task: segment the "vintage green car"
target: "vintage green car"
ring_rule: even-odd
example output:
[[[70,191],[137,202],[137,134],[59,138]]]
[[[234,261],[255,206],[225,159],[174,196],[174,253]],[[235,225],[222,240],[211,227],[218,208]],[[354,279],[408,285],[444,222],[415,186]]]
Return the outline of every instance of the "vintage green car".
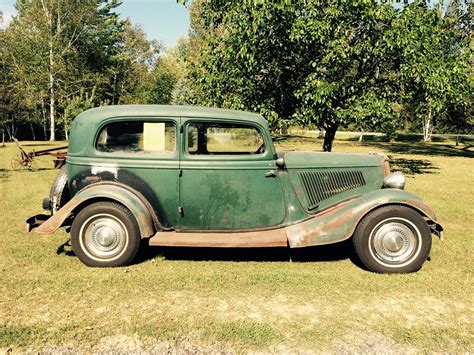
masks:
[[[67,161],[53,185],[50,196],[42,203],[52,214],[34,216],[27,221],[28,229],[41,234],[51,234],[61,227],[70,228],[72,248],[82,262],[90,266],[108,267],[126,265],[137,255],[141,239],[147,238],[150,246],[220,247],[284,247],[297,248],[335,243],[352,238],[358,257],[368,269],[377,272],[413,272],[420,268],[429,255],[432,233],[441,236],[442,228],[438,223],[433,210],[420,198],[403,190],[406,181],[401,173],[391,173],[387,157],[379,154],[344,154],[295,151],[276,152],[267,122],[262,116],[251,113],[221,109],[174,106],[140,105],[128,105],[96,108],[81,113],[74,121],[71,129]]]

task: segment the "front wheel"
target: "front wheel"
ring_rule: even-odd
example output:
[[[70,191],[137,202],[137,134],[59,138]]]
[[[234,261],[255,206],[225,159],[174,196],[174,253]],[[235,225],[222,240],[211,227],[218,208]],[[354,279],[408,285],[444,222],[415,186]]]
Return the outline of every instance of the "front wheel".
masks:
[[[140,242],[140,237],[138,225],[134,217],[128,209],[118,203],[108,202],[99,202],[89,205],[79,212],[73,222],[71,229],[71,241],[74,252],[83,263],[89,266],[96,267],[110,267],[123,266],[129,264],[135,256],[139,248]]]
[[[363,218],[357,227],[353,237],[353,241],[357,254],[364,265],[371,271],[383,273],[405,273],[414,272],[420,269],[430,252],[432,239],[428,224],[418,212],[408,207],[395,205],[378,208]]]

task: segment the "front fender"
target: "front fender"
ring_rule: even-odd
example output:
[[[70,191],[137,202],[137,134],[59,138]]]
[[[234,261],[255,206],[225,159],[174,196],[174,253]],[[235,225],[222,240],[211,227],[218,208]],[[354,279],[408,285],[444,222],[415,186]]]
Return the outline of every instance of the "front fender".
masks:
[[[383,189],[373,191],[358,197],[343,202],[337,205],[331,207],[317,214],[313,217],[303,222],[287,227],[287,236],[290,247],[294,248],[329,244],[346,240],[352,236],[358,224],[364,216],[373,210],[379,207],[392,204],[405,205],[419,211],[427,220],[431,224],[435,225],[434,232],[441,232],[442,228],[437,222],[433,209],[429,206],[419,197],[403,190],[393,189]]]
[[[136,220],[140,230],[141,237],[144,238],[153,235],[155,231],[154,224],[154,219],[156,219],[148,203],[139,192],[132,190],[128,187],[119,183],[111,182],[102,182],[90,185],[80,191],[56,213],[41,224],[35,231],[40,234],[49,234],[53,233],[60,228],[69,216],[83,205],[96,200],[108,200],[115,201],[123,205],[130,210]]]

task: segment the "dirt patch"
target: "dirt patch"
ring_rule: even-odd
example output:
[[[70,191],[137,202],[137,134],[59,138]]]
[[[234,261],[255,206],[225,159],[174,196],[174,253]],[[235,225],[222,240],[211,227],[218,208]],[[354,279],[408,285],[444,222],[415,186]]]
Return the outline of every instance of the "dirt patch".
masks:
[[[91,353],[98,354],[170,354],[176,355],[193,354],[234,354],[237,352],[232,349],[223,347],[217,344],[203,345],[196,341],[192,337],[182,336],[171,342],[156,341],[154,338],[140,337],[138,335],[128,336],[119,334],[119,335],[106,336],[100,339],[97,345],[90,347],[84,348],[66,345],[54,347],[45,347],[38,351],[42,353],[54,354],[59,353],[64,355],[75,354],[87,354]],[[0,349],[0,355],[8,354],[13,350],[10,348]],[[31,352],[31,349],[22,349],[21,352]],[[20,349],[14,349],[16,353]]]
[[[360,354],[410,354],[419,353],[418,349],[407,346],[403,346],[394,342],[390,339],[378,333],[372,333],[352,332],[333,342],[331,352],[341,353]]]
[[[142,342],[138,336],[113,335],[104,337],[100,340],[98,345],[93,348],[93,352],[123,352],[128,353],[132,352],[135,353],[142,352],[145,350]]]

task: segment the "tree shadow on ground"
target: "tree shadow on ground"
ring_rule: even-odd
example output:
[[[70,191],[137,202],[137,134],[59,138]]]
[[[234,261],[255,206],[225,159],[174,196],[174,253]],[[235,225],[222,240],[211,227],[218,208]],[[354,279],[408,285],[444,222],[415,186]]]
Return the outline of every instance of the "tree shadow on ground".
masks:
[[[322,141],[322,139],[317,137],[298,135],[282,135],[284,136],[279,136],[273,137],[273,141],[276,146],[281,142],[289,143],[293,144],[304,143],[316,143],[320,144]]]
[[[47,147],[51,146],[56,147],[57,145],[57,144],[41,142],[35,143],[30,143],[24,144],[20,142],[20,145],[23,147],[35,147],[42,146]]]
[[[392,171],[400,171],[406,175],[424,174],[428,174],[439,173],[435,171],[440,169],[436,167],[430,162],[425,160],[417,159],[394,158],[390,157],[390,163]]]
[[[8,172],[11,170],[1,168],[0,171],[0,182],[5,182],[9,180],[10,174]]]
[[[431,144],[426,144],[422,143],[414,144],[394,142],[390,143],[375,142],[368,144],[362,143],[362,145],[366,145],[371,148],[377,147],[386,150],[390,153],[401,154],[408,154],[432,156],[461,157],[465,157],[474,158],[474,151],[470,150],[471,146],[469,145],[463,148],[457,148],[451,145]]]

